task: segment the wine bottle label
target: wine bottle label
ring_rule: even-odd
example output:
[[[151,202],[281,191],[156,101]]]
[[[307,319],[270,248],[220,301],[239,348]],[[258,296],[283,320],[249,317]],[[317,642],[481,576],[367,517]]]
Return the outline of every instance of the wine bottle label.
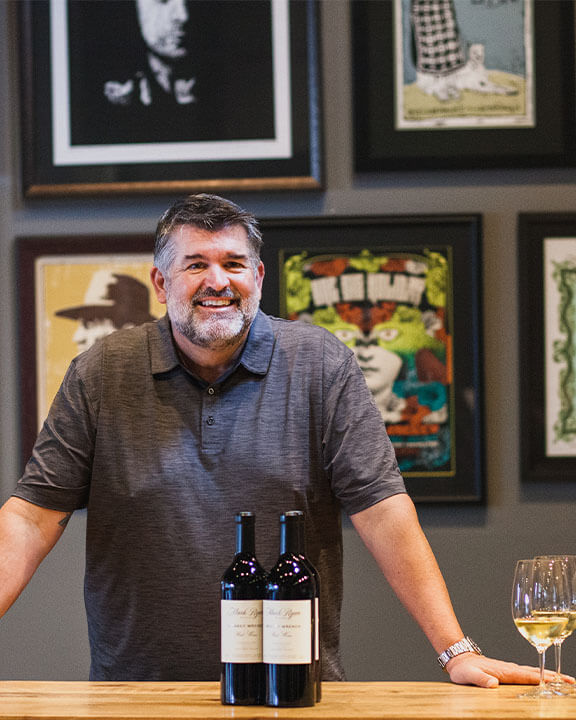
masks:
[[[262,663],[262,600],[221,600],[221,663]]]
[[[279,600],[263,600],[263,662],[271,664],[310,664],[312,660],[312,600],[283,601]]]

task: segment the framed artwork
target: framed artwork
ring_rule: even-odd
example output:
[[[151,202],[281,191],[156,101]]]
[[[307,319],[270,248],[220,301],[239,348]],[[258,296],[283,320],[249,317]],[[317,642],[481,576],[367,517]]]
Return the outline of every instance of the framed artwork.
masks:
[[[520,407],[521,478],[526,481],[573,481],[576,473],[576,311],[574,301],[576,286],[576,214],[521,214],[519,218],[518,257],[519,276]]]
[[[480,277],[481,269],[481,217],[450,215],[413,217],[327,217],[267,220],[262,222],[264,241],[263,258],[266,268],[262,306],[267,313],[324,326],[349,346],[354,352],[383,417],[409,491],[413,499],[420,502],[483,501],[483,401],[482,397]]]
[[[129,327],[164,315],[165,309],[156,299],[149,277],[152,260],[153,237],[141,235],[106,236],[23,237],[17,239],[19,303],[19,342],[21,393],[22,463],[27,462],[35,439],[71,360],[78,353],[89,348],[96,339],[123,327]]]
[[[161,3],[150,0],[21,0],[20,9],[22,62],[23,170],[24,193],[27,197],[148,193],[180,193],[184,191],[318,189],[322,182],[321,163],[318,10],[318,0],[172,0]]]
[[[398,170],[572,165],[576,158],[574,63],[574,3],[563,0],[496,2],[487,0],[355,0],[351,4],[353,36],[353,58],[355,169],[359,172]]]

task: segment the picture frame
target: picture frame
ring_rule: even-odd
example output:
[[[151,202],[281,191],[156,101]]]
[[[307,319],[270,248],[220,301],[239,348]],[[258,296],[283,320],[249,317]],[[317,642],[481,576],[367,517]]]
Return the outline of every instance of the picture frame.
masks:
[[[25,197],[155,194],[200,191],[320,190],[323,182],[319,53],[319,0],[196,0],[188,5],[178,33],[163,36],[161,17],[147,21],[134,0],[48,0],[44,2],[22,0],[19,4],[21,49],[23,192]]]
[[[73,357],[90,346],[96,339],[121,327],[128,327],[164,315],[164,306],[157,302],[149,277],[153,259],[153,235],[71,235],[57,237],[23,236],[16,239],[19,323],[18,337],[20,364],[21,411],[21,460],[23,468],[29,458],[33,445],[54,396]]]
[[[403,55],[398,54],[394,14],[398,2],[408,4],[410,0],[353,0],[351,7],[353,62],[354,165],[356,173],[368,173],[404,170],[466,169],[573,166],[576,157],[574,63],[574,3],[561,0],[522,0],[531,14],[533,42],[526,41],[526,62],[530,58],[533,76],[531,84],[534,122],[532,126],[517,126],[513,123],[501,127],[489,125],[480,115],[471,126],[454,127],[443,120],[425,127],[400,128],[396,111],[402,99],[397,81],[397,66],[401,62],[409,63],[411,41],[408,18],[403,27],[405,38]],[[450,87],[453,98],[440,100],[424,91],[426,73],[421,73],[420,81],[413,66],[411,81],[416,78],[409,92],[418,93],[418,107],[434,106],[429,111],[444,113],[449,102],[461,104],[465,118],[469,103],[481,94]],[[467,13],[508,13],[521,7],[519,3],[496,3],[475,2],[467,4]],[[462,31],[464,52],[472,52],[477,28],[473,26]],[[495,39],[501,43],[496,54],[500,60],[505,52],[510,53],[509,38],[502,34]],[[498,79],[489,69],[489,48],[481,45],[486,54],[483,82]],[[501,24],[499,20],[485,25],[497,31]],[[513,67],[518,65],[518,52],[509,59]],[[494,104],[503,102],[500,96],[491,93]],[[460,11],[461,0],[455,0],[456,13]]]
[[[573,481],[576,473],[576,416],[573,405],[573,369],[576,362],[576,350],[574,346],[572,296],[576,265],[576,213],[521,213],[518,220],[518,276],[520,377],[519,427],[520,437],[520,468],[522,482]]]
[[[262,220],[264,243],[262,255],[266,270],[262,300],[262,310],[273,315],[312,322],[331,330],[354,350],[385,421],[410,495],[418,503],[484,502],[483,393],[481,318],[481,255],[482,221],[479,215],[445,215],[441,216],[376,216],[283,218]]]

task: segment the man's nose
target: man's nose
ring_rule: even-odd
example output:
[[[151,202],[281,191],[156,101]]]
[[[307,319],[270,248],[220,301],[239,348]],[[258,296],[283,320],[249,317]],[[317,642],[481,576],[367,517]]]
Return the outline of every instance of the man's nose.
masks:
[[[203,284],[206,287],[210,287],[218,291],[230,286],[230,279],[224,268],[218,265],[210,265],[205,274],[204,273]]]
[[[172,20],[184,23],[188,21],[189,17],[188,0],[174,0],[171,6]]]

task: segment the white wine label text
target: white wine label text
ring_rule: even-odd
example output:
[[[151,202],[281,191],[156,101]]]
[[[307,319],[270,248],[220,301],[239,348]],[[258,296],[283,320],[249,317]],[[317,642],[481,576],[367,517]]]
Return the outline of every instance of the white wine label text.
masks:
[[[221,663],[262,663],[262,600],[221,600]]]
[[[285,601],[277,600],[264,600],[263,605],[263,657],[264,663],[273,664],[308,664],[312,662],[312,600]]]

